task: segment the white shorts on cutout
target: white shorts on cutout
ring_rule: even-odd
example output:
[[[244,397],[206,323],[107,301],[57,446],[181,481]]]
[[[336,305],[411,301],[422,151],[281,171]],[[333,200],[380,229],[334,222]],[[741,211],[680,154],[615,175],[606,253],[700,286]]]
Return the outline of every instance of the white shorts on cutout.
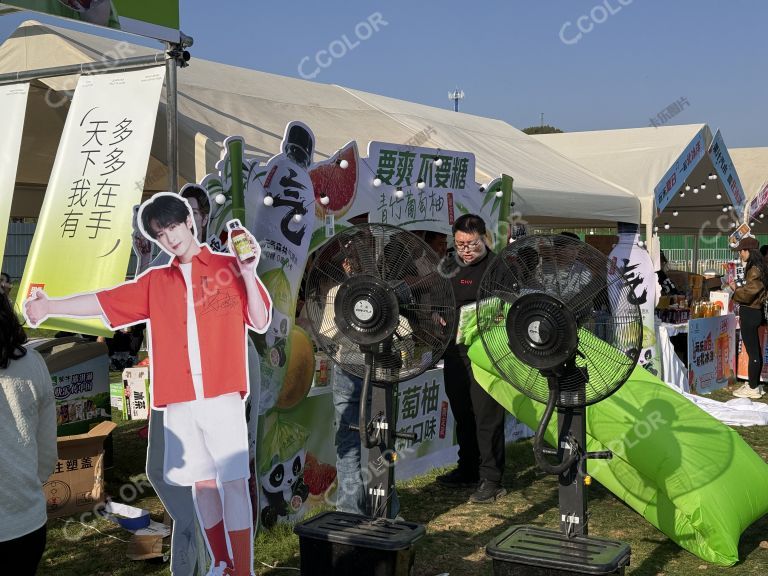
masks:
[[[249,477],[248,448],[248,437],[244,404],[239,393],[231,393],[217,397],[170,404],[166,407],[164,417],[165,450],[164,463],[164,474],[167,482],[174,485],[191,486],[198,481],[216,479],[221,483]]]

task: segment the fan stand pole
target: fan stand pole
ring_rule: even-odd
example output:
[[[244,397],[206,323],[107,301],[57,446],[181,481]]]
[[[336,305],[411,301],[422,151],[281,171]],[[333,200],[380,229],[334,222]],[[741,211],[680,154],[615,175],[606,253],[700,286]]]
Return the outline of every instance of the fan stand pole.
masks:
[[[586,407],[570,407],[566,409],[558,409],[558,454],[562,459],[564,450],[570,450],[568,441],[569,437],[575,440],[581,453],[574,463],[558,476],[559,484],[559,498],[560,524],[562,532],[568,537],[577,536],[584,536],[588,535],[587,518],[587,497],[584,485],[584,479],[586,475],[586,459],[583,455],[586,448],[586,432],[585,419]]]
[[[395,436],[411,439],[409,434],[396,434],[396,418],[393,407],[394,386],[372,382],[376,367],[376,357],[369,347],[360,347],[365,355],[366,368],[362,387],[358,431],[359,429],[362,447],[367,449],[368,456],[366,470],[362,471],[365,480],[366,500],[366,514],[372,518],[390,518],[392,510],[391,498],[394,492],[394,464],[396,460],[395,443]],[[370,409],[366,400],[372,385]]]
[[[394,438],[395,422],[393,406],[393,387],[373,384],[371,404],[371,422],[374,434],[379,431],[375,445],[369,447],[368,452],[367,513],[374,518],[390,518],[392,510],[392,496],[394,489]]]

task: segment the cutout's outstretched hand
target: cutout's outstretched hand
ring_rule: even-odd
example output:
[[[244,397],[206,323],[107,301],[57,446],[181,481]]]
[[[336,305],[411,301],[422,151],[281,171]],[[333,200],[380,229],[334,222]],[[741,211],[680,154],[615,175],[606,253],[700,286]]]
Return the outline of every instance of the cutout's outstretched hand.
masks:
[[[37,290],[24,302],[24,315],[31,327],[36,327],[46,319],[50,312],[50,302],[47,296],[43,290]]]

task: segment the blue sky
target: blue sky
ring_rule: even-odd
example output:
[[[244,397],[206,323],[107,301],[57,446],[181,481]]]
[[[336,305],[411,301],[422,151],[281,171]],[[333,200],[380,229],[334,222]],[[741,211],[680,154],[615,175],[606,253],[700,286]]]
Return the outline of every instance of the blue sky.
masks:
[[[765,36],[768,4],[759,0],[569,0],[381,1],[261,2],[234,0],[204,3],[199,0],[182,0],[182,29],[195,39],[192,56],[294,77],[315,73],[314,81],[332,83],[440,107],[451,107],[446,93],[456,86],[466,92],[461,111],[502,119],[519,128],[539,124],[541,111],[546,123],[571,131],[649,126],[650,119],[683,97],[688,104],[667,124],[708,123],[713,129],[720,128],[729,147],[768,146],[765,97],[768,81],[765,71]],[[0,17],[0,40],[4,40],[24,18],[20,14]],[[228,6],[214,11],[210,6]]]

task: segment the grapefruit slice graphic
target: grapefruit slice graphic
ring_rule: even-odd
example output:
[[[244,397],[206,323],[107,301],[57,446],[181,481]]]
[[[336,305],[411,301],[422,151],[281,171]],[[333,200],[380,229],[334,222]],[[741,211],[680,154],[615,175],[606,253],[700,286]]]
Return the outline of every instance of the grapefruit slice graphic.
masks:
[[[345,214],[353,204],[356,195],[359,169],[359,158],[356,142],[351,142],[326,161],[313,165],[309,173],[314,188],[316,216],[321,217],[326,214],[333,214],[337,219]],[[329,203],[324,207],[320,201],[322,193],[329,198]],[[342,168],[339,163],[345,159],[348,163],[347,168]]]

